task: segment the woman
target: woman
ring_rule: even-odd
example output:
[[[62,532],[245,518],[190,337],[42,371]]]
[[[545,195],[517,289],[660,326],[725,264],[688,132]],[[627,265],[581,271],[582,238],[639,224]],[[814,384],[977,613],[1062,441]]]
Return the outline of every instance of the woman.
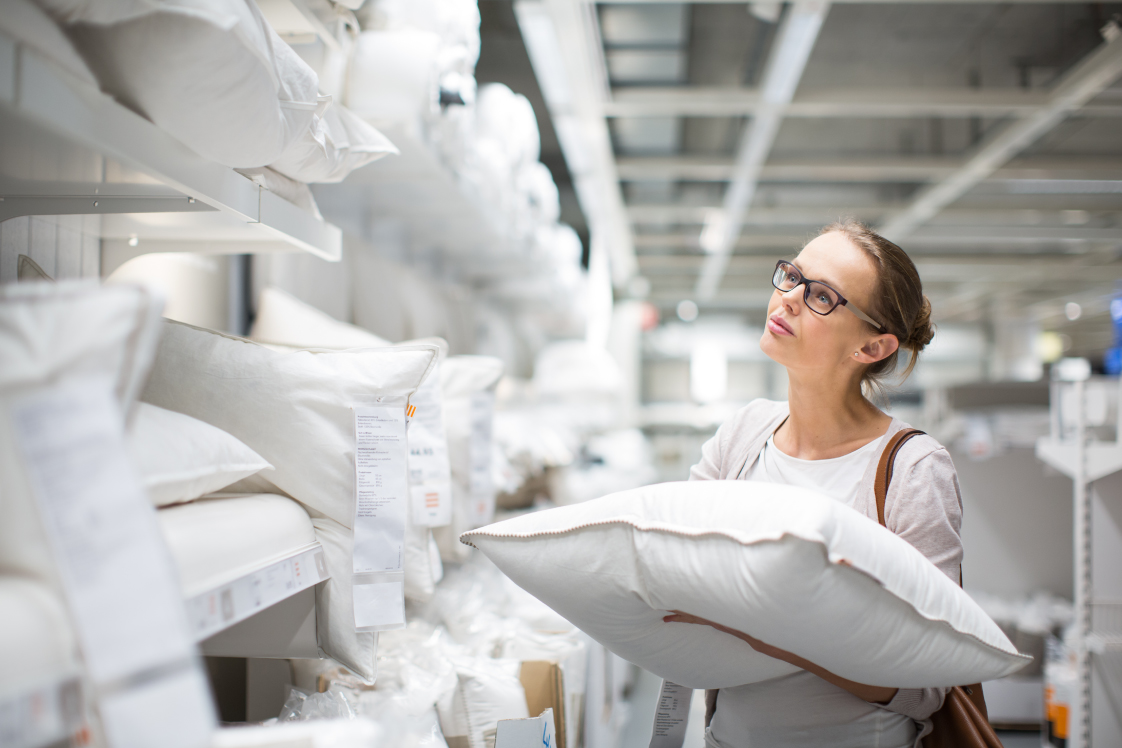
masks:
[[[908,425],[883,413],[864,396],[870,387],[895,372],[901,349],[910,352],[907,373],[933,335],[929,307],[915,266],[901,248],[852,220],[826,226],[791,262],[778,262],[761,349],[789,372],[789,403],[755,400],[731,418],[704,447],[702,460],[691,469],[691,480],[755,480],[810,487],[878,520],[873,482],[881,454],[891,436]],[[799,673],[755,684],[709,692],[706,739],[712,748],[871,748],[911,748],[929,729],[928,717],[943,705],[944,689],[894,689],[847,681],[809,662],[744,634],[676,611],[665,621],[713,626],[739,638],[758,651],[803,668]],[[962,554],[960,538],[961,498],[955,469],[947,451],[930,436],[916,436],[899,450],[885,506],[886,527],[911,543],[957,584]]]

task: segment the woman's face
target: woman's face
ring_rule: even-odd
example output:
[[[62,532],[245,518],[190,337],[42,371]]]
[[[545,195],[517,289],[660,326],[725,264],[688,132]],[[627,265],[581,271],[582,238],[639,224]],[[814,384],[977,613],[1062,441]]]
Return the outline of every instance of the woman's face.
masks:
[[[792,370],[822,369],[824,375],[839,373],[839,367],[860,367],[891,354],[875,347],[872,360],[865,353],[870,342],[890,336],[880,335],[846,308],[839,306],[826,316],[809,311],[804,302],[805,285],[801,284],[787,293],[775,289],[768,306],[768,316],[760,347],[770,358]],[[871,301],[876,281],[875,266],[870,258],[841,233],[833,232],[817,237],[806,246],[792,262],[806,278],[822,281],[837,291],[853,305],[867,313],[872,313]]]

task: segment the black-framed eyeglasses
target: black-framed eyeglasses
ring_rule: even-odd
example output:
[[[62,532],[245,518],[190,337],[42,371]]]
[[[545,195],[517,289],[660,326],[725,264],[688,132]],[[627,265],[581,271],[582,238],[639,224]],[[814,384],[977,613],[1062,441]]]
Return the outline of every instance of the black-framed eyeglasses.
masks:
[[[808,309],[817,314],[824,316],[829,314],[839,306],[845,306],[859,318],[871,324],[879,330],[884,331],[884,326],[848,302],[845,297],[825,283],[805,278],[799,270],[789,262],[781,260],[777,262],[772,279],[773,286],[780,291],[789,292],[801,284],[805,286],[804,301]]]

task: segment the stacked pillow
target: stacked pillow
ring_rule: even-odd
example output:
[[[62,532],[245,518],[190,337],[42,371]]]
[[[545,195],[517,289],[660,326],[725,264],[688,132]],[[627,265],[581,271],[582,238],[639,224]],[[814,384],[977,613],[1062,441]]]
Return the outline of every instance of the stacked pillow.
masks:
[[[127,447],[153,505],[160,507],[189,501],[219,490],[260,471],[273,469],[270,464],[239,440],[222,430],[194,418],[145,403],[139,403],[136,414],[127,434]]]
[[[796,667],[758,653],[744,642],[709,626],[662,622],[668,610],[682,611],[745,633],[761,641],[800,656],[841,677],[871,685],[902,688],[945,687],[1000,678],[1019,670],[1033,658],[1019,654],[998,626],[961,589],[906,541],[842,503],[801,488],[746,481],[706,481],[648,486],[580,504],[522,516],[463,534],[463,540],[482,550],[511,579],[610,650],[657,675],[690,688],[722,688],[757,682],[794,672]]]
[[[153,0],[113,2],[90,0],[36,0],[67,32],[104,91],[141,114],[203,157],[233,168],[271,167],[296,181],[340,181],[352,170],[397,150],[381,133],[320,94],[317,74],[272,29],[253,0]]]
[[[430,344],[359,349],[342,352],[300,350],[281,353],[244,339],[168,321],[143,398],[146,402],[196,418],[230,433],[275,467],[268,475],[269,485],[302,503],[312,517],[318,539],[324,547],[331,579],[317,589],[317,635],[322,650],[361,676],[372,680],[375,673],[375,634],[355,632],[352,593],[352,530],[355,511],[354,406],[376,405],[385,398],[405,398],[418,388],[437,358],[439,347]]]

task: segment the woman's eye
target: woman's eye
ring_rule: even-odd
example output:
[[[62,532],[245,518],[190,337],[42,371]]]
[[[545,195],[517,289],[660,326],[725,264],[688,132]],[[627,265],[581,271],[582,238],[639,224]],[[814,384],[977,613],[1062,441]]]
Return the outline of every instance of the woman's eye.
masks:
[[[821,293],[816,297],[820,304],[826,305],[831,304],[832,300],[829,295],[824,293]]]

